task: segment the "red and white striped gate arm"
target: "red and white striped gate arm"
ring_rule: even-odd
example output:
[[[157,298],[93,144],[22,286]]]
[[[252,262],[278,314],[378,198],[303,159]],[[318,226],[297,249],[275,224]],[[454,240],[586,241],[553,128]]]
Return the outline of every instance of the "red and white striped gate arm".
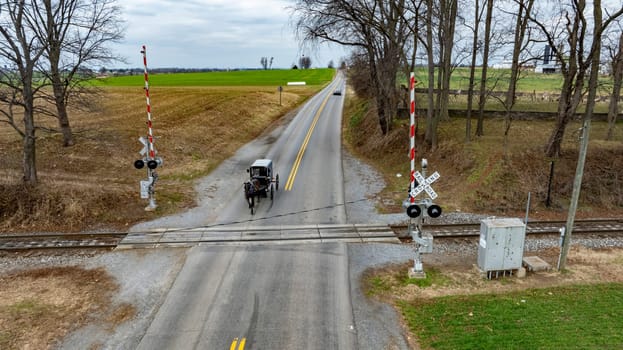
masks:
[[[415,96],[414,92],[415,80],[414,74],[415,73],[411,72],[409,81],[410,103],[410,150],[409,154],[410,158],[410,190],[409,195],[411,204],[415,202],[415,198],[412,194],[414,190],[415,186],[415,156],[416,152],[415,145]]]
[[[149,90],[148,73],[147,69],[146,50],[146,46],[143,44],[142,49],[144,68],[144,74],[145,88],[144,86],[146,96],[147,112],[148,139],[148,150],[149,158],[155,159],[155,150],[153,144],[153,137],[152,126],[151,111]]]

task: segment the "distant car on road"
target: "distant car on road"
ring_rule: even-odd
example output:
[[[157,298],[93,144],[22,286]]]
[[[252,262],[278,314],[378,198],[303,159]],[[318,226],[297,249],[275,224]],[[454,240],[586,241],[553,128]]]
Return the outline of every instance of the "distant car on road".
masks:
[[[333,95],[342,95],[342,94],[341,90],[335,90],[333,93]]]

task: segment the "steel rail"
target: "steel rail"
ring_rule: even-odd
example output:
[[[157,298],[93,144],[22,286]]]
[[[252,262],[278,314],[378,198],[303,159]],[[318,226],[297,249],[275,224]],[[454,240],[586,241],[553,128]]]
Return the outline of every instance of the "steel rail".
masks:
[[[74,249],[78,248],[89,249],[115,248],[128,233],[124,232],[100,232],[98,233],[52,233],[30,234],[0,234],[0,251],[20,251],[42,249]],[[575,221],[574,233],[581,234],[588,234],[623,235],[623,219],[590,219]],[[443,224],[425,225],[423,229],[429,232],[437,239],[449,238],[464,238],[475,237],[480,234],[480,223],[463,223],[461,224]],[[565,225],[565,221],[533,221],[528,223],[526,235],[559,235],[559,229]],[[297,239],[281,238],[268,238],[264,239],[257,237],[252,239],[244,239],[240,242],[254,243],[264,243],[272,241],[297,241]],[[407,225],[390,225],[390,229],[398,234],[406,231]],[[338,241],[340,237],[320,238],[316,240]],[[182,244],[193,244],[198,242],[190,241],[186,242],[182,240],[171,243]],[[314,238],[306,237],[305,241],[314,241]],[[369,238],[376,238],[373,234]]]
[[[86,249],[103,248],[114,248],[128,234],[119,232],[103,232],[101,233],[53,233],[31,234],[16,234],[0,235],[0,251],[16,251],[40,249],[69,249],[82,248]]]
[[[576,220],[575,223],[573,233],[584,234],[623,234],[623,220],[619,219],[590,219],[586,220]],[[462,223],[460,224],[443,224],[425,225],[422,229],[430,233],[436,238],[466,237],[477,236],[480,234],[480,223]],[[565,226],[565,221],[534,221],[527,224],[526,235],[543,235],[560,234],[559,229]],[[391,228],[396,232],[403,232],[407,230],[407,225],[392,225]]]

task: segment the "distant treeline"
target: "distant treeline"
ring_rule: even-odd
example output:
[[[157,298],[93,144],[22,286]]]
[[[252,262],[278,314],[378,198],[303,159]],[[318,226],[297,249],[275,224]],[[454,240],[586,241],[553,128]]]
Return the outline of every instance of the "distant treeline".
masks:
[[[209,72],[238,71],[243,71],[264,70],[261,68],[180,68],[174,67],[172,68],[148,68],[150,74],[167,73],[186,73]],[[114,68],[110,69],[102,68],[99,72],[100,75],[111,75],[115,76],[120,75],[138,75],[144,73],[144,68]]]

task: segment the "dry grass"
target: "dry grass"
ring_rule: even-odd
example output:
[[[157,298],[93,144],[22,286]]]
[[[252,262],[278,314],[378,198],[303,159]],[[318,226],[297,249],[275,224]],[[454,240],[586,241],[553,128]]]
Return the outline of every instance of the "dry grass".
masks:
[[[111,329],[123,322],[134,317],[135,310],[132,306],[122,305],[113,310],[110,309],[111,297],[118,287],[116,283],[104,269],[86,270],[76,267],[51,267],[24,271],[0,276],[0,349],[49,349],[65,335],[98,317],[102,317]]]
[[[436,151],[425,150],[423,140],[425,122],[423,118],[419,120],[416,159],[427,158],[429,162],[429,172],[438,171],[442,176],[433,187],[439,195],[437,202],[447,211],[477,212],[498,215],[523,215],[529,191],[532,195],[532,216],[548,219],[566,217],[578,155],[579,122],[573,122],[568,126],[563,145],[563,156],[556,161],[550,207],[545,206],[551,159],[544,157],[544,149],[555,121],[513,121],[508,146],[504,147],[503,129],[505,121],[498,119],[487,119],[484,126],[485,136],[473,139],[470,143],[465,143],[465,119],[454,119],[441,122],[439,126],[439,147]],[[374,111],[350,95],[345,107],[345,140],[353,152],[369,162],[382,172],[388,184],[382,193],[381,211],[390,212],[402,212],[401,202],[406,199],[409,178],[408,139],[409,120],[396,121],[391,132],[385,136],[381,135]],[[584,175],[578,217],[622,216],[623,212],[623,148],[623,129],[619,126],[616,130],[615,141],[604,141],[607,126],[605,122],[593,122],[590,145]],[[415,166],[420,171],[419,160]],[[476,127],[474,119],[472,130]]]
[[[623,249],[616,248],[608,249],[591,249],[580,246],[573,246],[569,253],[566,272],[562,273],[555,270],[559,253],[559,248],[550,248],[536,252],[526,252],[525,256],[537,255],[552,266],[554,270],[531,273],[525,278],[503,278],[491,280],[483,278],[476,266],[476,256],[432,254],[423,256],[425,267],[432,283],[420,286],[408,278],[408,271],[413,265],[412,261],[367,270],[362,278],[363,288],[367,295],[383,297],[386,301],[424,299],[455,295],[467,295],[487,293],[505,293],[525,289],[615,282],[623,283]]]
[[[103,227],[120,229],[137,222],[165,214],[179,211],[194,205],[193,180],[206,174],[236,151],[240,146],[259,135],[270,125],[315,92],[316,87],[289,87],[282,93],[282,105],[279,105],[279,95],[273,87],[220,87],[152,88],[150,92],[156,149],[164,160],[164,166],[158,170],[160,178],[157,186],[158,210],[151,214],[143,210],[146,204],[139,196],[138,182],[145,177],[145,171],[137,171],[132,165],[142,147],[136,139],[147,133],[144,89],[138,88],[107,88],[103,90],[99,104],[91,111],[72,111],[71,120],[76,139],[76,145],[68,148],[61,147],[61,135],[37,132],[37,166],[41,185],[29,191],[19,184],[21,167],[21,142],[15,131],[0,122],[0,231],[14,232],[19,231],[50,230],[76,231]],[[38,123],[55,128],[54,120],[41,118]]]

